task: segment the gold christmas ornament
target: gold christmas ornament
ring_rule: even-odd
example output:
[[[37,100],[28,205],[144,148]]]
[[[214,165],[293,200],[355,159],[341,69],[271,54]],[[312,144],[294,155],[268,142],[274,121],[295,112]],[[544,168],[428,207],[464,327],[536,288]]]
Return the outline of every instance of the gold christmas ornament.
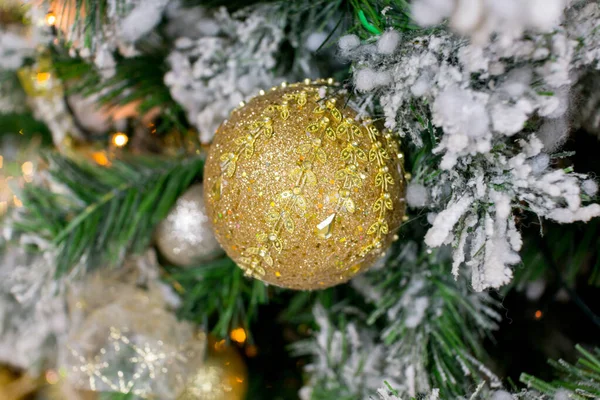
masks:
[[[37,380],[25,374],[20,374],[5,366],[0,365],[0,400],[20,400],[25,398],[39,388],[39,384]]]
[[[227,253],[247,274],[270,284],[295,289],[317,289],[329,287],[343,282],[372,265],[388,246],[401,223],[404,211],[404,184],[402,170],[402,156],[398,148],[398,140],[389,131],[380,131],[369,118],[357,118],[357,112],[347,105],[345,95],[331,80],[307,81],[303,83],[286,85],[264,92],[232,112],[231,117],[218,129],[204,169],[205,196],[208,215],[214,226],[216,237]]]
[[[70,327],[64,349],[60,349],[60,369],[65,371],[70,384],[77,389],[98,392],[108,391],[126,393],[130,392],[139,397],[150,399],[175,399],[186,388],[191,361],[203,357],[207,343],[198,340],[194,326],[188,322],[180,321],[170,309],[171,299],[163,284],[159,282],[154,258],[149,251],[146,256],[130,260],[123,269],[115,270],[102,270],[71,286],[68,296]]]
[[[238,352],[232,345],[228,345],[225,340],[217,341],[214,337],[199,333],[200,338],[208,338],[208,346],[205,358],[197,360],[199,365],[191,377],[185,390],[178,398],[178,400],[241,400],[245,398],[248,384],[247,379],[247,369],[241,357]]]
[[[156,233],[156,244],[161,254],[169,261],[180,266],[189,266],[196,265],[200,262],[210,260],[221,254],[222,250],[214,235],[209,219],[206,213],[205,202],[203,196],[203,184],[195,184],[190,187],[178,200],[165,219],[158,225]]]

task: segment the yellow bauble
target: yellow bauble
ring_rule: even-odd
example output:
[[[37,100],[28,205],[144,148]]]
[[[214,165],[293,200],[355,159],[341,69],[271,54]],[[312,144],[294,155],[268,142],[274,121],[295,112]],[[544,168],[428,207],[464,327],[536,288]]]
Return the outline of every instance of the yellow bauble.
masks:
[[[25,398],[36,390],[39,386],[37,380],[27,375],[16,374],[14,371],[4,366],[0,365],[0,400],[20,400]]]
[[[241,357],[236,349],[232,345],[228,345],[225,340],[217,341],[211,336],[209,336],[206,358],[199,360],[199,366],[189,375],[188,384],[185,390],[178,398],[178,400],[241,400],[245,398],[248,384],[247,379],[247,369]]]
[[[404,211],[404,185],[398,140],[386,131],[380,131],[370,119],[357,119],[357,112],[348,106],[341,90],[330,81],[307,82],[282,86],[261,94],[235,110],[217,131],[204,170],[205,195],[207,214],[214,225],[216,237],[228,254],[247,274],[273,285],[297,289],[316,289],[329,287],[346,281],[359,272],[368,268],[388,246],[401,223]]]

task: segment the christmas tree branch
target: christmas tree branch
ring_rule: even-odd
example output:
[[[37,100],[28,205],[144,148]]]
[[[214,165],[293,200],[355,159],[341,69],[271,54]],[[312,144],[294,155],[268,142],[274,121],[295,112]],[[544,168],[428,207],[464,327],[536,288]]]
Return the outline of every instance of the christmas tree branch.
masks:
[[[370,275],[374,278],[371,284],[381,295],[368,321],[372,324],[384,314],[387,318],[386,326],[382,338],[386,344],[397,347],[400,353],[413,349],[422,349],[422,357],[433,387],[439,388],[441,393],[449,397],[464,393],[465,376],[474,378],[485,377],[497,383],[497,379],[479,360],[486,358],[481,343],[482,337],[498,327],[497,323],[501,318],[496,309],[498,304],[486,294],[482,295],[472,294],[462,278],[455,281],[448,274],[449,267],[433,258],[427,257],[416,264],[420,266],[414,270],[395,262],[397,268],[387,274]]]
[[[520,378],[521,382],[526,384],[530,387],[546,395],[554,395],[561,390],[565,390],[569,392],[569,398],[577,400],[584,400],[600,397],[600,349],[596,348],[593,352],[588,351],[579,345],[575,347],[581,355],[581,357],[574,366],[563,360],[556,361],[550,360],[549,363],[563,378],[550,382],[546,382],[529,374],[523,373]]]
[[[4,114],[0,113],[0,137],[9,134],[11,134],[17,141],[22,142],[30,141],[33,135],[40,135],[43,146],[52,144],[52,137],[47,127],[42,123],[35,119],[31,113],[25,112],[22,113],[14,113]]]
[[[370,314],[365,318],[355,307],[346,307],[340,304],[333,308],[339,311],[327,313],[318,306],[313,313],[319,328],[314,338],[294,345],[297,355],[312,355],[312,363],[307,367],[312,376],[308,386],[312,390],[313,398],[364,398],[378,388],[370,386],[373,382],[371,374],[387,380],[404,396],[438,387],[441,398],[455,398],[483,379],[488,380],[493,387],[500,387],[500,380],[481,362],[486,356],[482,346],[482,338],[496,328],[501,317],[497,311],[498,303],[485,293],[473,293],[463,279],[454,280],[447,272],[449,268],[447,260],[437,253],[418,252],[415,242],[408,242],[396,247],[396,255],[386,262],[386,267],[355,278],[351,285],[372,305]],[[363,371],[364,365],[370,365],[368,373]]]
[[[77,161],[58,154],[49,154],[46,159],[50,165],[49,172],[55,187],[66,193],[59,193],[40,185],[30,184],[23,189],[22,200],[25,207],[13,223],[18,232],[39,236],[47,240],[57,252],[57,276],[65,273],[83,259],[88,266],[96,266],[104,262],[117,265],[129,251],[142,251],[150,241],[155,225],[164,218],[178,197],[200,173],[203,161],[195,157],[178,161],[150,159],[139,157],[126,161],[114,161],[111,167],[103,167],[87,162]]]
[[[354,12],[359,27],[358,31],[364,34],[363,36],[368,37],[374,34],[377,35],[384,32],[387,28],[393,28],[401,32],[416,30],[421,28],[412,22],[409,11],[410,7],[409,2],[405,0],[350,0],[350,4]]]
[[[107,20],[108,3],[107,0],[79,0],[75,1],[69,1],[58,3],[58,8],[51,10],[53,12],[63,20],[69,20],[69,16],[74,15],[73,25],[66,27],[69,31],[78,32],[82,33],[85,47],[95,49],[98,44],[95,40],[99,37],[98,32],[102,31],[102,26]],[[121,9],[118,4],[116,9]]]
[[[486,381],[481,381],[473,392],[471,387],[463,393],[459,398],[479,399],[483,400],[492,398],[497,399],[510,398],[524,400],[539,400],[566,399],[583,400],[600,398],[600,349],[596,348],[592,353],[577,344],[576,349],[582,356],[574,366],[563,360],[556,361],[552,360],[548,362],[562,378],[547,382],[534,376],[525,373],[521,374],[520,381],[527,385],[527,389],[519,389],[509,381],[511,393],[502,387],[490,388]],[[381,400],[399,400],[403,398],[395,388],[384,381],[382,385],[376,392]],[[440,390],[436,388],[419,398],[434,400],[440,399]]]
[[[79,58],[72,58],[62,54],[54,53],[53,58],[54,69],[61,80],[67,83],[67,94],[79,94],[85,96],[98,96],[98,105],[113,107],[123,106],[129,104],[136,104],[136,110],[142,116],[153,110],[160,110],[161,119],[162,123],[156,127],[158,133],[165,133],[172,129],[185,130],[187,126],[183,110],[179,104],[172,98],[168,88],[164,83],[164,76],[167,71],[164,54],[145,54],[141,56],[130,58],[117,57],[117,64],[113,76],[105,79],[101,76],[94,66]]]
[[[100,394],[100,400],[134,400],[136,397],[132,394],[134,393],[119,393],[109,392],[105,392]]]
[[[167,279],[181,295],[183,303],[179,310],[179,315],[183,318],[199,323],[210,321],[210,325],[213,326],[213,333],[220,337],[226,337],[232,328],[243,327],[247,332],[251,320],[256,316],[258,307],[268,301],[267,287],[260,280],[251,280],[244,277],[241,269],[237,267],[233,261],[228,258],[223,258],[218,260],[182,270],[178,267],[168,268],[169,272]]]

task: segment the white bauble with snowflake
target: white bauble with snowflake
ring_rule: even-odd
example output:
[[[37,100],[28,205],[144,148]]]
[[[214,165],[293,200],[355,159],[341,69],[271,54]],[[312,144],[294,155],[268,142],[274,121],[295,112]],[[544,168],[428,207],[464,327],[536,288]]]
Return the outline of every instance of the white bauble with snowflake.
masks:
[[[221,254],[222,250],[213,233],[206,211],[203,195],[203,184],[195,184],[190,187],[177,201],[173,208],[157,228],[156,235],[156,244],[162,256],[170,262],[183,267],[193,266],[216,257]]]

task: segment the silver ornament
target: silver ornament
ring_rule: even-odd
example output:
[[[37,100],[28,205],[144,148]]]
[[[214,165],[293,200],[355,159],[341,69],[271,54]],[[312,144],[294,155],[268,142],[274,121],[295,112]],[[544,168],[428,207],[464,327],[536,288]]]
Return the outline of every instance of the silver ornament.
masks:
[[[222,250],[214,235],[209,219],[207,215],[203,198],[203,184],[195,184],[190,187],[178,200],[165,219],[158,225],[156,233],[156,243],[161,255],[174,264],[181,266],[191,266],[203,261],[210,260],[221,254]]]

